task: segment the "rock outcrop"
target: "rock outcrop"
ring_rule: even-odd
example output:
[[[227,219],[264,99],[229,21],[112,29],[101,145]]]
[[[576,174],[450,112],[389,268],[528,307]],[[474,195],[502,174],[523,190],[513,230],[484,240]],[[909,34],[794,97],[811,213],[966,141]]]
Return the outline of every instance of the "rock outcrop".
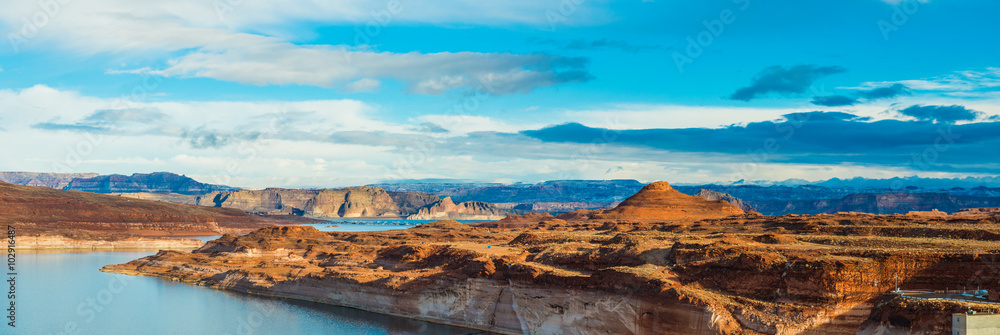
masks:
[[[726,201],[735,206],[738,207],[745,212],[756,212],[752,207],[741,200],[729,194],[706,189],[701,189],[695,196],[703,198],[710,201],[722,200]]]
[[[358,217],[397,217],[403,215],[392,196],[380,188],[370,187],[352,187],[336,190],[306,190],[270,188],[266,190],[214,192],[198,197],[197,205],[240,209],[252,213],[275,215],[304,215],[323,218]]]
[[[729,216],[745,214],[743,210],[724,200],[709,201],[700,197],[687,195],[675,190],[666,182],[659,181],[649,184],[642,188],[639,192],[623,201],[613,209],[601,210],[591,216],[596,219],[627,221],[631,220],[648,221],[671,221],[682,220],[691,221],[720,218]]]
[[[272,214],[299,215],[303,214],[307,203],[317,195],[320,191],[288,189],[269,188],[264,190],[246,190],[213,192],[200,196],[196,200],[196,204],[201,206],[233,208],[256,214]]]
[[[488,203],[473,201],[455,204],[450,197],[446,197],[436,202],[419,209],[418,213],[408,216],[407,219],[412,220],[440,220],[444,219],[453,220],[498,220],[505,217],[506,213]]]

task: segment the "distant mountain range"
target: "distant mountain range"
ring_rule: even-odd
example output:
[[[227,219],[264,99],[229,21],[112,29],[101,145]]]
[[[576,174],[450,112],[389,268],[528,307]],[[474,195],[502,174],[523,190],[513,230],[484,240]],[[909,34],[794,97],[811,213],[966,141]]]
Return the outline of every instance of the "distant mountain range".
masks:
[[[1000,206],[1000,180],[991,177],[955,179],[936,179],[910,177],[886,179],[832,179],[820,182],[796,184],[792,181],[775,183],[684,185],[673,184],[675,189],[688,195],[698,195],[710,199],[725,199],[746,210],[752,209],[767,215],[835,213],[852,211],[885,214],[891,214],[936,209],[952,212],[963,208]],[[408,183],[374,184],[389,190],[421,190],[443,196],[449,196],[458,201],[483,201],[518,210],[558,212],[566,212],[576,209],[592,209],[612,207],[622,200],[639,191],[645,185],[635,180],[560,180],[531,184],[517,183],[508,185],[479,183]]]
[[[43,186],[57,189],[109,194],[114,193],[172,193],[188,195],[198,195],[218,191],[227,191],[238,190],[240,188],[202,183],[186,176],[165,172],[159,172],[147,174],[136,173],[129,176],[115,174],[111,175],[99,175],[95,173],[77,173],[71,174],[49,173],[13,172],[0,172],[0,181],[13,184],[33,186]]]
[[[754,210],[766,215],[835,213],[852,211],[885,214],[902,213],[935,209],[951,212],[964,208],[1000,206],[1000,177],[941,179],[907,177],[886,179],[851,178],[820,181],[788,180],[780,182],[744,182],[701,185],[674,183],[672,188],[689,195],[697,195],[707,199],[724,199],[745,210]],[[471,182],[460,180],[437,179],[433,180],[408,180],[366,185],[386,190],[395,200],[393,204],[369,204],[373,206],[395,206],[399,209],[375,215],[411,215],[447,196],[457,204],[465,202],[487,203],[496,208],[474,210],[470,215],[498,215],[503,211],[515,213],[536,212],[564,213],[578,209],[611,208],[643,188],[644,184],[635,180],[563,180],[510,184]],[[212,199],[220,192],[234,192],[242,190],[231,186],[205,184],[185,176],[164,172],[131,175],[63,174],[20,172],[0,172],[0,181],[23,185],[44,186],[59,189],[123,195],[146,199],[192,204],[239,208],[253,212],[285,212],[310,215],[304,204],[280,203],[291,201],[296,190],[283,190],[274,194],[278,205],[251,204],[239,205],[232,201],[215,203],[205,199]],[[324,209],[323,215],[329,216],[328,209],[338,214],[339,208]],[[432,213],[439,210],[427,207],[425,212]],[[310,194],[305,201],[317,190],[306,190]]]
[[[39,186],[53,188],[62,190],[70,184],[74,179],[81,178],[92,178],[100,176],[96,173],[46,173],[24,172],[0,172],[0,182],[4,182],[17,185],[34,186]]]

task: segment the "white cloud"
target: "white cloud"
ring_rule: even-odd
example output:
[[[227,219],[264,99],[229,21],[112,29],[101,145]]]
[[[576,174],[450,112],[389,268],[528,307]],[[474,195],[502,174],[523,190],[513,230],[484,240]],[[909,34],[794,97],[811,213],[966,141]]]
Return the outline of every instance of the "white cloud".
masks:
[[[369,89],[376,78],[389,78],[404,82],[412,93],[439,95],[451,90],[468,89],[493,94],[527,93],[536,88],[565,83],[589,80],[581,61],[545,55],[523,55],[494,53],[448,52],[426,54],[416,53],[396,53],[342,50],[326,46],[298,46],[283,42],[268,43],[263,40],[251,47],[241,47],[217,50],[207,47],[172,60],[165,69],[145,72],[171,77],[203,77],[254,85],[278,85],[293,84],[326,87],[344,87],[349,91],[361,85]],[[538,67],[546,70],[528,69]]]
[[[728,125],[779,119],[782,115],[790,113],[814,111],[814,108],[763,108],[741,107],[664,105],[621,104],[611,106],[605,109],[570,111],[565,112],[565,122],[577,122],[590,127],[613,129],[685,128],[720,128]]]
[[[882,87],[886,87],[897,83],[905,85],[915,90],[928,91],[961,92],[966,92],[991,88],[1000,87],[1000,68],[990,67],[983,70],[977,71],[972,70],[960,71],[936,77],[909,80],[870,82],[863,83],[857,87],[843,87],[846,89],[872,89]]]
[[[455,89],[477,89],[487,79],[495,94],[523,93],[541,87],[590,79],[582,61],[553,56],[471,52],[409,53],[378,52],[369,49],[368,44],[377,44],[377,36],[395,22],[506,24],[517,23],[544,24],[546,10],[558,9],[559,2],[512,1],[499,3],[464,0],[447,5],[421,0],[416,2],[404,1],[402,9],[389,11],[386,2],[338,1],[311,1],[295,3],[243,2],[220,15],[212,5],[223,3],[186,0],[154,3],[117,0],[95,0],[86,4],[68,3],[49,14],[32,1],[13,4],[0,13],[0,26],[25,37],[14,48],[21,49],[53,47],[85,55],[111,53],[135,56],[172,54],[163,69],[112,69],[108,74],[150,73],[178,77],[202,77],[254,85],[308,85],[324,87],[342,87],[349,91],[361,85],[371,89],[371,80],[391,79],[403,82],[414,94],[438,94]],[[359,35],[344,45],[301,45],[292,42],[308,37],[309,26],[320,24],[359,24]],[[24,17],[46,16],[45,25],[24,27]],[[574,16],[584,20],[592,10],[582,3]]]
[[[507,122],[486,116],[464,115],[424,115],[414,119],[414,123],[418,123],[429,122],[448,130],[447,136],[463,135],[474,132],[486,131],[505,132],[511,133],[531,129],[538,129],[545,126],[545,123],[512,124]]]
[[[675,152],[639,147],[617,146],[613,143],[546,143],[515,133],[522,130],[540,128],[554,120],[533,120],[515,123],[484,116],[426,115],[401,123],[377,119],[378,108],[356,100],[232,102],[131,102],[126,111],[115,109],[116,100],[90,97],[45,86],[37,86],[21,90],[0,90],[0,116],[7,131],[0,132],[0,142],[20,144],[0,147],[0,170],[119,173],[170,171],[195,176],[201,181],[249,187],[284,186],[332,187],[366,184],[394,178],[454,178],[480,180],[514,180],[635,178],[644,181],[659,180],[707,182],[729,180],[748,158],[744,155]],[[703,116],[715,113],[747,122],[777,119],[779,115],[802,110],[636,105],[621,105],[611,110],[565,112],[565,121],[582,121],[589,126],[630,129],[722,126]],[[959,174],[875,166],[822,165],[761,163],[750,179],[783,180],[789,178],[816,180],[830,177],[955,176]],[[102,133],[35,129],[31,126],[46,122],[57,125],[103,127],[110,130]],[[450,131],[425,134],[417,129],[422,123],[433,123]],[[877,107],[867,106],[859,114],[877,114]],[[602,123],[610,115],[621,115],[616,122]],[[676,121],[686,119],[707,121]]]
[[[364,92],[372,92],[376,91],[380,88],[381,84],[378,80],[370,78],[363,78],[345,86],[344,91],[349,93]]]

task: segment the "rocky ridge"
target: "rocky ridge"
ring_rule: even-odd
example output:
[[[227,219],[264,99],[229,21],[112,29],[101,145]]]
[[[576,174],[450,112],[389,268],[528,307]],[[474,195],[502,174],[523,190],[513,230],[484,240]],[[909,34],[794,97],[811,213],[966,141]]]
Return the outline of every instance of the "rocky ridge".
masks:
[[[22,186],[0,182],[0,224],[13,226],[23,246],[31,245],[26,238],[33,236],[48,236],[53,238],[39,240],[38,245],[86,245],[82,241],[92,242],[96,245],[116,241],[134,246],[138,245],[135,238],[140,237],[191,236],[233,233],[243,233],[284,221],[253,216],[239,210],[174,204],[83,192],[57,190],[46,187]],[[161,241],[145,239],[150,247],[165,247],[172,243],[190,246],[191,241]]]

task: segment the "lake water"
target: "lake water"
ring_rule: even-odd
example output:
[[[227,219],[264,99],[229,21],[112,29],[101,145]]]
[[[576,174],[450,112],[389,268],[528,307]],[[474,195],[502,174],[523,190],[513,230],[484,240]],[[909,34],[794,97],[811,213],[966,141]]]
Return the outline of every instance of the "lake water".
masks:
[[[311,226],[321,231],[359,232],[370,231],[384,231],[410,228],[420,224],[432,222],[436,220],[414,220],[392,219],[333,219],[326,222],[303,224],[297,224],[292,226]],[[208,241],[216,239],[222,235],[215,235],[213,236],[205,236],[183,237],[186,238],[195,238],[204,241]],[[469,223],[484,221],[458,220],[458,222]]]
[[[366,312],[354,309],[292,300],[252,296],[152,278],[111,274],[98,271],[104,265],[125,262],[156,253],[144,252],[28,253],[18,254],[17,301],[17,328],[3,327],[2,334],[236,334],[244,335],[259,334],[481,334],[479,331]],[[348,226],[345,230],[357,231],[365,228],[358,226]],[[375,223],[375,228],[389,228],[387,224]],[[347,223],[332,223],[344,227]]]
[[[301,226],[312,226],[321,231],[343,231],[347,232],[368,231],[380,231],[410,228],[420,224],[432,222],[437,220],[412,220],[390,219],[335,219],[328,222],[305,224]],[[459,220],[458,222],[470,223],[475,222],[483,222],[482,220],[474,221],[467,221]]]

